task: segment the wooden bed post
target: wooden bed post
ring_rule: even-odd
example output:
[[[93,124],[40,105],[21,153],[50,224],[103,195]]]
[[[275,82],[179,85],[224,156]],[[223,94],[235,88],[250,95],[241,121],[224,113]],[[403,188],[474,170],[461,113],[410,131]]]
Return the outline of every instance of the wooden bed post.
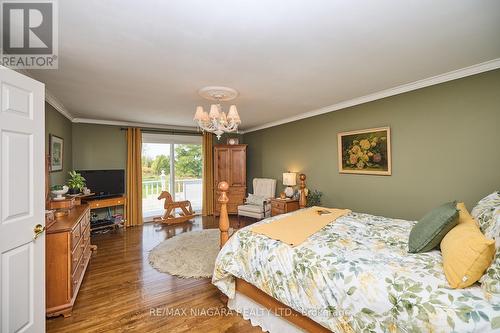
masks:
[[[304,174],[300,174],[299,178],[300,180],[300,190],[299,207],[301,208],[305,208],[306,206],[307,200],[306,189],[305,191],[306,185],[305,186],[306,175]]]
[[[223,181],[218,184],[218,188],[221,193],[219,199],[218,197],[218,202],[221,204],[219,222],[219,228],[221,233],[220,236],[220,248],[222,248],[229,238],[229,219],[227,211],[227,204],[229,200],[227,194],[229,187],[228,182]]]

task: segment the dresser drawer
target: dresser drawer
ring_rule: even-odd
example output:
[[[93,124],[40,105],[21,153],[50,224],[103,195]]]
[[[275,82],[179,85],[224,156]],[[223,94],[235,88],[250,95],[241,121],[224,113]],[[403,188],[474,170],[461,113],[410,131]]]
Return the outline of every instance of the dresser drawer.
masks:
[[[229,193],[235,194],[237,195],[241,195],[245,196],[246,192],[246,187],[242,187],[240,186],[238,187],[230,187],[229,189]]]
[[[78,264],[75,271],[72,275],[71,281],[72,285],[72,294],[74,294],[75,293],[81,278],[84,272],[85,264],[84,256],[82,254],[81,259]]]
[[[282,209],[278,209],[273,207],[271,210],[271,216],[275,216],[278,215],[283,214],[286,212]]]
[[[240,204],[241,203],[229,203],[226,205],[228,214],[237,214],[238,211],[237,208]],[[217,203],[215,207],[215,211],[217,214],[220,213],[221,208],[221,204],[219,203]]]
[[[85,242],[85,247],[83,255],[85,261],[86,263],[89,259],[91,255],[90,240],[90,239]]]
[[[271,215],[274,216],[291,212],[299,209],[299,207],[298,200],[288,200],[272,199],[271,202]]]
[[[71,249],[74,250],[79,241],[81,237],[81,227],[80,223],[77,223],[70,233],[71,243]]]
[[[85,272],[85,268],[89,259],[91,253],[90,248],[90,243],[88,242],[87,244],[83,243],[82,245],[83,251],[77,266],[75,270],[72,275],[72,281],[71,279],[72,287],[72,293],[75,293],[76,289],[78,285],[82,279]]]
[[[81,260],[82,255],[84,251],[85,245],[85,240],[81,238],[79,242],[75,248],[74,249],[71,256],[71,272],[74,273],[78,265],[78,264]]]
[[[97,200],[93,200],[89,202],[90,208],[93,209],[111,207],[115,206],[124,205],[125,204],[125,200],[122,196],[118,198],[113,198]]]
[[[82,239],[83,237],[84,241],[86,241],[90,239],[90,225],[88,225],[84,228],[86,229],[82,232]]]
[[[87,212],[83,217],[80,222],[81,228],[83,231],[90,223],[90,212]]]
[[[237,203],[242,202],[245,197],[245,191],[243,188],[242,190],[238,189],[237,191],[229,190],[227,193],[228,198],[230,203],[232,202]],[[215,198],[217,203],[220,197],[221,193],[220,191],[216,191],[215,194]]]
[[[272,209],[284,210],[282,211],[284,211],[286,206],[286,202],[274,201],[272,201],[271,206],[272,204]]]

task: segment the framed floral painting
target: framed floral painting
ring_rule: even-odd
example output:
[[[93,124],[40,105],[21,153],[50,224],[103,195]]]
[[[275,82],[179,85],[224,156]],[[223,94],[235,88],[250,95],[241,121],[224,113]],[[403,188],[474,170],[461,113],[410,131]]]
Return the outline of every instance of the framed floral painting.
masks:
[[[340,173],[366,174],[381,175],[391,175],[391,152],[390,127],[382,127],[380,128],[375,128],[338,133],[338,164]]]

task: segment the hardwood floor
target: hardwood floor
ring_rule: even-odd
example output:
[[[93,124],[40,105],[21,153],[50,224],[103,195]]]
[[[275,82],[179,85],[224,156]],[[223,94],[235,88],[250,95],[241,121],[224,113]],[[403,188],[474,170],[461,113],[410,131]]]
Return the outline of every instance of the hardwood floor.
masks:
[[[218,227],[218,222],[214,217],[203,218],[197,217],[195,221],[174,227],[164,227],[146,224],[142,227],[136,227],[100,235],[92,236],[92,244],[98,245],[98,251],[93,255],[73,310],[72,316],[68,318],[59,317],[46,320],[47,333],[64,332],[205,332],[262,332],[260,328],[254,327],[238,314],[216,315],[226,310],[220,299],[220,294],[208,279],[184,279],[158,272],[148,264],[148,252],[163,240],[183,232]],[[237,228],[236,219],[231,219],[232,227]]]

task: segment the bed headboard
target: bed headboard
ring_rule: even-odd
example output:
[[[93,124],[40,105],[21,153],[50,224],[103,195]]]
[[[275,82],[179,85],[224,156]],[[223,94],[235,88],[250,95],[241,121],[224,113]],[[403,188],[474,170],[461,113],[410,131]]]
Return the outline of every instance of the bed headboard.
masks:
[[[218,184],[218,190],[220,191],[220,195],[217,201],[221,204],[220,211],[219,223],[220,235],[220,247],[222,248],[229,238],[229,219],[227,211],[227,204],[229,200],[227,193],[229,186],[227,182],[223,181]],[[306,178],[306,174],[300,174],[299,178],[300,180],[300,190],[299,204],[300,208],[306,207],[307,201],[306,188],[306,184],[305,182]]]

